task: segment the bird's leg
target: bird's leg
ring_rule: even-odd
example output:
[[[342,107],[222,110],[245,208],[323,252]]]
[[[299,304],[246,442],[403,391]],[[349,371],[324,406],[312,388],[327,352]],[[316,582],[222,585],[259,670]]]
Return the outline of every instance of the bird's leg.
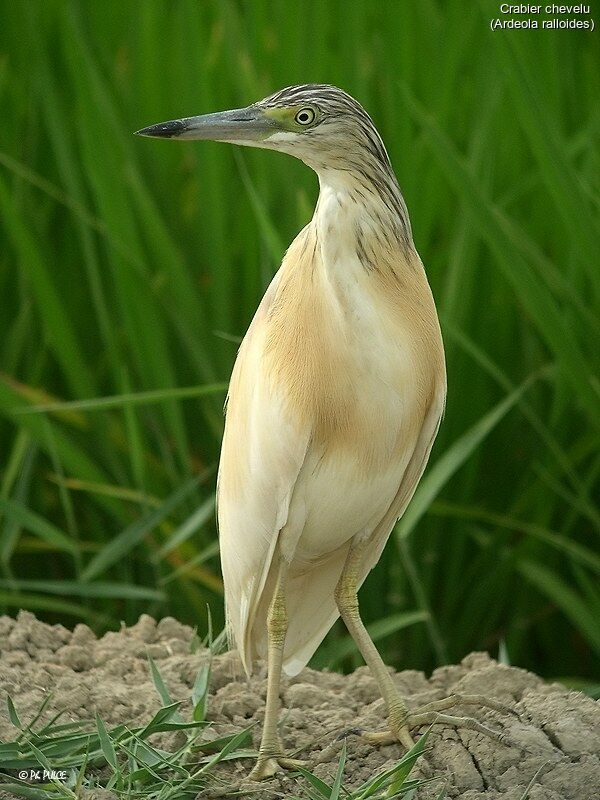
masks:
[[[442,713],[457,705],[477,705],[503,713],[515,713],[511,708],[498,701],[478,695],[454,695],[432,702],[410,712],[404,699],[395,686],[391,676],[360,617],[357,594],[358,571],[366,543],[360,543],[351,548],[335,591],[335,598],[342,618],[377,682],[386,705],[389,731],[362,734],[363,738],[373,744],[385,745],[399,740],[408,750],[414,743],[410,730],[424,725],[443,724],[458,728],[466,728],[480,732],[498,741],[504,738],[501,733],[485,726],[472,718],[455,716]]]
[[[390,730],[401,743],[410,750],[414,743],[407,724],[409,715],[406,703],[395,687],[390,674],[368,633],[360,616],[357,596],[358,570],[364,550],[363,543],[351,547],[335,592],[335,600],[343,620],[377,682],[386,705]]]
[[[284,646],[288,623],[285,601],[285,591],[288,563],[280,556],[276,586],[267,616],[268,638],[268,660],[267,691],[264,724],[257,762],[247,778],[251,780],[262,780],[273,776],[280,768],[291,769],[302,766],[304,762],[284,757],[282,747],[277,728],[278,716],[280,702],[279,695]]]

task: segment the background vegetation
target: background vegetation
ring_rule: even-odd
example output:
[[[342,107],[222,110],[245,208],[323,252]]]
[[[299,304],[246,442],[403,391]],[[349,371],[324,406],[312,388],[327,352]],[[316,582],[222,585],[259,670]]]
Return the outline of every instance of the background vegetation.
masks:
[[[98,631],[145,613],[176,616],[206,632],[209,607],[215,629],[222,627],[222,596],[214,518],[214,489],[225,389],[240,338],[285,248],[313,212],[317,180],[304,165],[285,156],[218,145],[135,140],[131,132],[152,122],[247,104],[286,84],[313,81],[340,84],[363,102],[385,138],[411,213],[414,231],[439,307],[447,347],[449,404],[426,478],[361,594],[363,611],[389,663],[400,668],[432,668],[479,647],[543,674],[593,688],[600,656],[599,511],[593,500],[599,473],[598,293],[600,76],[597,35],[579,31],[489,31],[498,3],[455,0],[252,2],[189,0],[141,2],[44,0],[5,4],[0,34],[0,604],[7,614],[25,606],[49,621],[88,622]],[[358,659],[338,626],[315,657],[315,664],[350,668]]]

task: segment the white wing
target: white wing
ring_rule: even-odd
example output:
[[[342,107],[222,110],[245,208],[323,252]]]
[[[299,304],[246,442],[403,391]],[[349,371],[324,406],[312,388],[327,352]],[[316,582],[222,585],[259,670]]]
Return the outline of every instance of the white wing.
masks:
[[[286,523],[291,495],[308,446],[309,432],[293,425],[283,412],[282,405],[273,388],[267,385],[261,364],[264,347],[264,322],[275,293],[280,273],[273,280],[262,301],[241,346],[231,378],[219,472],[217,497],[220,545],[228,629],[237,646],[246,672],[250,673],[253,659],[258,655],[252,633],[257,610],[269,571],[279,532]]]

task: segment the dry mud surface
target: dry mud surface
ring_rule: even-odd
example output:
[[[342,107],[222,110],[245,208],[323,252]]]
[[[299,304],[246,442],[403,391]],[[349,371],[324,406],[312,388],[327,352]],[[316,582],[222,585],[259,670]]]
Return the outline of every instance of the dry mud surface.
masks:
[[[588,697],[548,684],[527,671],[499,665],[485,654],[473,653],[457,665],[437,669],[430,678],[415,670],[393,674],[396,684],[414,706],[452,693],[486,694],[511,705],[520,716],[504,716],[471,707],[459,710],[507,733],[511,743],[499,744],[477,732],[436,727],[431,735],[428,762],[434,774],[449,777],[448,797],[468,800],[519,800],[536,772],[528,800],[600,800],[600,706]],[[107,725],[145,723],[161,705],[148,671],[147,654],[154,658],[173,698],[185,700],[181,713],[190,714],[189,699],[195,676],[209,655],[205,650],[190,654],[193,631],[170,617],[157,622],[145,615],[134,626],[96,638],[88,627],[78,624],[72,632],[61,626],[46,626],[29,613],[21,612],[16,620],[0,616],[0,740],[15,739],[7,714],[6,696],[9,692],[24,723],[34,715],[50,689],[55,692],[47,717],[64,708],[66,719],[87,719],[97,710]],[[384,729],[383,709],[375,683],[364,666],[348,676],[306,669],[294,679],[284,681],[282,692],[285,719],[283,738],[287,749],[306,748],[301,756],[310,759],[317,774],[325,778],[333,773],[340,752],[339,734],[354,729]],[[208,715],[212,723],[204,734],[210,739],[237,731],[262,718],[266,683],[264,667],[248,683],[233,652],[214,657]],[[345,786],[352,788],[397,762],[402,750],[396,745],[376,749],[349,734]],[[265,800],[299,794],[297,784],[282,774],[247,796]],[[247,760],[220,765],[218,777],[239,785],[251,766]],[[89,800],[117,800],[110,791],[88,793]],[[420,800],[435,797],[440,787],[421,790]],[[0,788],[0,800],[10,796]]]

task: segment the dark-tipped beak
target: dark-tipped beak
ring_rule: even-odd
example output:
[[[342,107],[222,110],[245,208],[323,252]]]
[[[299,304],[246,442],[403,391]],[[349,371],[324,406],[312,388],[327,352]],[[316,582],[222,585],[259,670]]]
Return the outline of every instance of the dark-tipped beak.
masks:
[[[230,142],[255,142],[263,139],[275,130],[273,122],[266,117],[261,109],[255,106],[245,108],[174,120],[149,126],[136,132],[136,135],[158,138],[170,138],[196,140],[208,140]]]

